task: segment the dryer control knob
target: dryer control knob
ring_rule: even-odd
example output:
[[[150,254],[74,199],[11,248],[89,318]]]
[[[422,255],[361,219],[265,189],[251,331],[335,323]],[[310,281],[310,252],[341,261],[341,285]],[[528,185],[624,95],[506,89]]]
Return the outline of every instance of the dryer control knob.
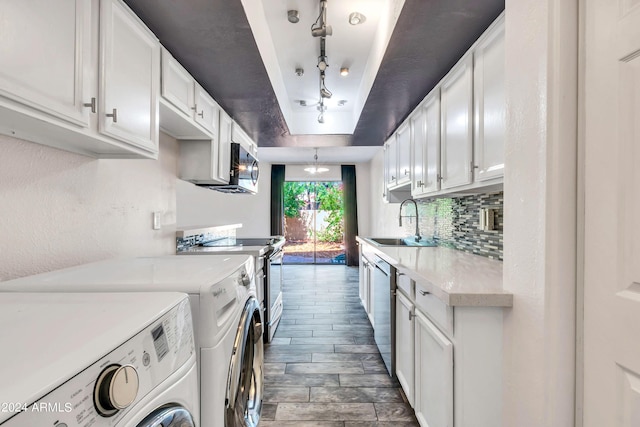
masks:
[[[139,379],[137,371],[133,365],[111,365],[103,371],[96,382],[94,394],[94,402],[99,413],[103,416],[108,417],[114,415],[120,410],[124,409],[133,403],[137,395],[139,384]]]

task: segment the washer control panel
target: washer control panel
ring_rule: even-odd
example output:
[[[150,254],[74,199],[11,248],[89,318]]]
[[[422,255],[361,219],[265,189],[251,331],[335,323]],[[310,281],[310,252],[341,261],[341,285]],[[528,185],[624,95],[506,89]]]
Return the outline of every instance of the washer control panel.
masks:
[[[180,303],[113,351],[34,403],[25,403],[16,409],[16,414],[4,423],[2,427],[36,426],[43,427],[113,427],[139,402],[155,388],[189,360],[195,353],[192,319],[189,301],[186,297]]]

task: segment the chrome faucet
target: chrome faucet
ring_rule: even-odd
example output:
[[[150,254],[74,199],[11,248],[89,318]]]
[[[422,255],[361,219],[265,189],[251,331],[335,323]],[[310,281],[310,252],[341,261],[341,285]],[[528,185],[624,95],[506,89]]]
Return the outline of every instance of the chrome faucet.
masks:
[[[406,199],[400,204],[399,219],[399,226],[402,226],[402,209],[405,203],[408,202],[413,202],[416,211],[416,215],[415,216],[416,220],[415,241],[417,242],[421,240],[421,238],[419,230],[418,211],[418,207],[416,202],[414,199],[408,198],[410,199]]]

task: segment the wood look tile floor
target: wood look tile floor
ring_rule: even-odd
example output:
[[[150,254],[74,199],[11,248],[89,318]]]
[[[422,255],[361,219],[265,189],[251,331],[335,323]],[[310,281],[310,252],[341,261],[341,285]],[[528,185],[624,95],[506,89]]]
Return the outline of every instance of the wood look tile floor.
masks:
[[[284,309],[281,321],[272,343],[265,347],[265,384],[264,401],[260,427],[389,427],[418,427],[413,410],[405,400],[398,383],[388,375],[373,338],[373,330],[358,297],[358,268],[330,265],[284,265],[283,270],[283,295]]]

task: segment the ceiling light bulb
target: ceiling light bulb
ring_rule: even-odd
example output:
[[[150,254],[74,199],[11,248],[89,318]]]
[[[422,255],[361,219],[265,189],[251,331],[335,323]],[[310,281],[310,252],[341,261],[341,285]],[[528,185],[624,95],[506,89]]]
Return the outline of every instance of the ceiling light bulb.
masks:
[[[344,67],[340,69],[340,75],[343,76],[347,76],[349,73],[349,68],[345,67]]]
[[[299,12],[296,10],[288,10],[287,14],[288,20],[291,23],[298,23],[299,21]]]
[[[348,20],[351,25],[358,25],[364,23],[366,20],[366,16],[358,12],[352,12],[349,16]]]
[[[304,75],[304,69],[299,67],[295,69],[295,74],[300,77]]]
[[[329,25],[321,27],[315,27],[311,29],[312,36],[315,37],[322,37],[331,36],[332,34],[332,27]]]
[[[328,99],[332,97],[332,93],[323,85],[324,86],[320,89],[320,93],[322,98],[326,98]]]
[[[325,123],[324,116],[323,112],[322,114],[321,112],[320,115],[318,117],[318,123],[323,124]]]

